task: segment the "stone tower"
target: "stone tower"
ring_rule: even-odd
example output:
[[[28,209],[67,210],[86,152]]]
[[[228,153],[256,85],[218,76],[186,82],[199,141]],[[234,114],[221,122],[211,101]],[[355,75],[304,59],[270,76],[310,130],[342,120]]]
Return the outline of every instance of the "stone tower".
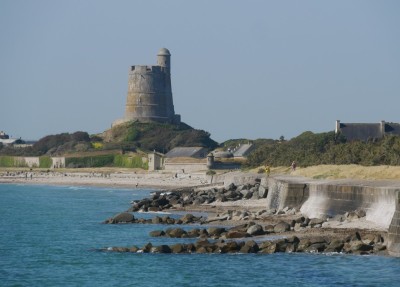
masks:
[[[143,66],[139,65],[131,66],[129,74],[127,100],[126,104],[125,115],[123,119],[115,121],[113,125],[128,121],[151,122],[173,123],[176,124],[180,123],[180,116],[175,114],[172,95],[171,82],[171,55],[168,49],[162,48],[157,55],[157,66]]]

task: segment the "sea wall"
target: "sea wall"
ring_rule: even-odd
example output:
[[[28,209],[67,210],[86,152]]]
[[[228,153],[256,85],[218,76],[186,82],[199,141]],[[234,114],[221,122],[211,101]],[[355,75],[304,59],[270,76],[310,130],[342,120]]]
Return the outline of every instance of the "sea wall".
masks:
[[[400,190],[399,183],[356,181],[318,181],[302,178],[290,178],[286,177],[282,178],[277,177],[275,178],[262,178],[261,185],[268,188],[267,205],[267,209],[275,209],[279,210],[288,207],[300,208],[301,213],[311,218],[321,217],[326,215],[331,216],[361,209],[366,212],[366,220],[376,223],[383,228],[388,230],[388,250],[391,255],[400,257]]]
[[[400,257],[400,190],[398,189],[394,192],[396,193],[395,204],[396,208],[388,231],[388,251],[391,256],[393,256]]]

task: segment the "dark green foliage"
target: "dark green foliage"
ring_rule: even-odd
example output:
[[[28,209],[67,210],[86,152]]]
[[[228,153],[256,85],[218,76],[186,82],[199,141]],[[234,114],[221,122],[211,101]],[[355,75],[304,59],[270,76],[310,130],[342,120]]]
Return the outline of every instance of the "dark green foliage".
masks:
[[[292,161],[296,161],[299,166],[306,166],[322,164],[349,164],[372,165],[400,165],[400,136],[386,136],[384,139],[367,142],[354,141],[350,142],[346,142],[342,136],[336,136],[334,132],[323,133],[315,134],[311,132],[305,132],[289,141],[268,143],[259,147],[249,155],[246,165],[251,166],[258,166],[266,164],[277,166],[290,166]]]
[[[114,157],[113,153],[108,155],[89,156],[85,157],[69,157],[65,159],[65,163],[66,167],[73,168],[94,167],[99,167],[112,166],[114,161]]]
[[[132,122],[116,126],[104,133],[105,148],[111,144],[114,146],[121,145],[130,147],[130,149],[137,147],[141,149],[150,151],[155,150],[162,152],[166,152],[175,147],[196,146],[206,147],[211,149],[217,147],[218,144],[210,138],[210,134],[202,130],[196,130],[183,123],[179,125],[174,125],[162,123],[147,123]]]
[[[48,154],[54,155],[55,154],[61,154],[67,151],[75,151],[73,148],[79,144],[79,151],[85,150],[83,146],[89,147],[90,137],[86,132],[76,132],[72,134],[65,133],[54,135],[50,135],[43,138],[34,144],[33,149],[33,154],[39,155]]]

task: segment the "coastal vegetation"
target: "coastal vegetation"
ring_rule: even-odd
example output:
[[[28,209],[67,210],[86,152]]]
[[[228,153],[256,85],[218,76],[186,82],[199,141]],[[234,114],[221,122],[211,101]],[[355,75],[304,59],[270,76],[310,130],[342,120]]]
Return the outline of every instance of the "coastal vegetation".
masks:
[[[289,166],[292,161],[296,161],[297,165],[304,167],[325,164],[341,165],[354,164],[367,166],[386,165],[400,165],[400,136],[389,135],[380,140],[371,140],[366,142],[358,141],[354,141],[348,142],[342,135],[337,135],[333,132],[321,133],[314,133],[307,131],[296,137],[286,141],[279,140],[263,144],[250,154],[246,163],[247,167],[255,167],[263,165],[278,166]]]

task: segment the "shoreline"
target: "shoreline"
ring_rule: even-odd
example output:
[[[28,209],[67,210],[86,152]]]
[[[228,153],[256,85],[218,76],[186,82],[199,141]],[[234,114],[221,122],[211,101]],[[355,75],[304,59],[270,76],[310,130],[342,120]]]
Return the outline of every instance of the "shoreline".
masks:
[[[150,189],[156,191],[170,191],[178,193],[182,198],[191,193],[200,193],[204,195],[211,192],[220,192],[218,201],[214,199],[212,203],[204,202],[195,204],[196,197],[192,197],[191,201],[182,205],[176,204],[162,211],[175,212],[183,212],[187,213],[194,212],[206,213],[208,217],[218,218],[213,222],[208,222],[208,225],[236,226],[253,222],[264,226],[277,224],[281,221],[292,222],[304,216],[308,218],[298,207],[294,213],[281,213],[283,209],[291,206],[289,202],[283,204],[289,204],[278,208],[273,212],[268,211],[271,207],[269,200],[267,183],[271,192],[274,193],[274,186],[281,181],[294,185],[288,189],[301,187],[292,194],[299,194],[306,184],[326,185],[339,187],[354,186],[374,187],[378,188],[400,186],[400,181],[390,180],[386,181],[378,180],[342,179],[336,180],[328,179],[324,180],[307,178],[290,175],[273,175],[269,177],[258,174],[238,171],[230,172],[214,176],[214,184],[211,184],[213,177],[207,176],[205,172],[191,173],[178,172],[178,173],[157,171],[153,172],[117,170],[55,170],[49,171],[20,169],[18,170],[0,170],[0,184],[50,185],[67,186],[86,186],[107,187],[127,189]],[[300,238],[315,237],[336,237],[353,236],[356,232],[369,233],[381,233],[387,243],[389,229],[376,222],[367,220],[365,214],[356,220],[351,219],[347,220],[325,219],[318,228],[292,230],[287,230],[283,236],[296,236]],[[262,189],[267,191],[262,197],[243,198],[239,190],[235,191],[237,187],[244,190],[251,184],[257,191]],[[239,198],[227,201],[220,198],[226,192],[230,193],[234,192]],[[239,213],[246,212],[253,215],[243,218],[228,216],[228,213]],[[254,215],[259,214],[265,215],[261,218]],[[310,216],[310,218],[321,218],[318,216]],[[354,213],[355,209],[346,211]],[[225,220],[219,220],[225,216]],[[269,180],[273,181],[271,186]],[[233,189],[229,188],[233,185]]]

